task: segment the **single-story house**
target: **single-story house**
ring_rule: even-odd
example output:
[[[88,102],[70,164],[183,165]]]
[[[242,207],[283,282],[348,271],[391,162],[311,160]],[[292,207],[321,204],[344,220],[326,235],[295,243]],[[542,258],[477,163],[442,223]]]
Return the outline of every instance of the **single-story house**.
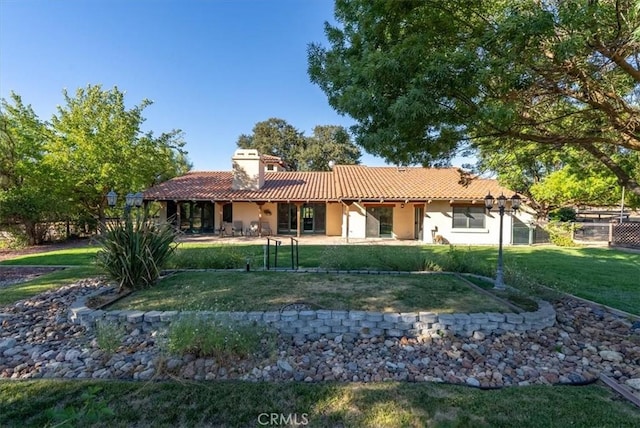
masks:
[[[173,222],[184,233],[212,233],[300,235],[317,234],[347,238],[387,238],[458,244],[497,244],[499,237],[499,216],[496,208],[487,214],[483,198],[488,194],[511,197],[513,191],[500,186],[496,180],[473,177],[457,168],[373,167],[358,165],[335,165],[331,172],[286,171],[278,157],[261,155],[255,150],[237,150],[232,159],[232,171],[191,172],[152,187],[144,192],[144,201],[161,203],[160,220]],[[504,244],[529,243],[528,239],[518,238],[522,233],[513,233],[514,229],[526,230],[533,217],[521,209],[513,215],[509,213],[504,215]],[[507,212],[511,208],[508,199]]]

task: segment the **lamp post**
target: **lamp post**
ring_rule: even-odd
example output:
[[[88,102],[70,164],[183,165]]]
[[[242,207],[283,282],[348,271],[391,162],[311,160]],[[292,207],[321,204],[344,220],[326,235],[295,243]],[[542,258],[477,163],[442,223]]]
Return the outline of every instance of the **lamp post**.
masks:
[[[143,194],[140,192],[134,193],[129,192],[125,197],[125,218],[128,219],[130,214],[131,207],[141,208],[143,201]],[[112,189],[106,196],[108,205],[113,208],[116,204],[118,194]]]
[[[506,210],[506,203],[507,199],[502,193],[498,198],[494,198],[489,192],[484,199],[487,212],[490,212],[494,205],[494,202],[497,201],[498,210],[500,218],[499,225],[499,246],[497,268],[496,274],[495,289],[504,290],[505,286],[503,276],[503,219],[505,212],[510,212]],[[514,213],[519,209],[521,201],[520,195],[514,194],[510,199],[512,208],[511,212]]]

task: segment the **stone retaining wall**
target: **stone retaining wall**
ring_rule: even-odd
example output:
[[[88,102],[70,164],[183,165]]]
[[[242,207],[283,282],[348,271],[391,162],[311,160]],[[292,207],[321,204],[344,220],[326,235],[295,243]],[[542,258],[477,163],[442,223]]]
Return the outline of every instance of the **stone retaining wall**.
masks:
[[[91,295],[77,301],[71,306],[69,316],[72,322],[91,329],[98,320],[127,324],[130,329],[138,328],[144,331],[155,330],[167,327],[172,321],[184,316],[197,316],[205,319],[231,321],[242,323],[256,323],[273,327],[283,334],[305,339],[316,340],[323,336],[332,339],[340,335],[347,335],[364,338],[373,337],[406,337],[411,338],[438,335],[447,332],[471,337],[477,331],[487,334],[511,331],[521,331],[538,330],[554,325],[556,315],[552,306],[544,301],[538,301],[539,307],[538,311],[518,314],[510,313],[440,314],[429,312],[389,313],[359,311],[317,310],[253,312],[173,311],[150,311],[146,312],[131,310],[115,311],[93,310],[86,307],[85,302]]]

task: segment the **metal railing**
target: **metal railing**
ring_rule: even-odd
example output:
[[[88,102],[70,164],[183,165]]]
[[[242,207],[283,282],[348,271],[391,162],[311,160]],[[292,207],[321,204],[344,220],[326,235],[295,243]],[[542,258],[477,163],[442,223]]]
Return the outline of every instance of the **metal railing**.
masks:
[[[274,268],[278,269],[277,268],[278,258],[278,249],[282,243],[280,240],[272,238],[267,237],[267,243],[265,247],[264,262],[264,266],[266,270],[270,270],[271,265],[270,261],[270,257],[271,249],[270,251],[271,242],[274,242],[275,251],[274,260]]]
[[[267,243],[264,247],[264,266],[265,270],[271,270],[271,248],[274,248],[273,266],[274,270],[278,268],[278,259],[279,249],[282,245],[282,241],[278,239],[267,237]],[[297,270],[299,266],[299,241],[291,236],[290,238],[291,260],[291,270]]]

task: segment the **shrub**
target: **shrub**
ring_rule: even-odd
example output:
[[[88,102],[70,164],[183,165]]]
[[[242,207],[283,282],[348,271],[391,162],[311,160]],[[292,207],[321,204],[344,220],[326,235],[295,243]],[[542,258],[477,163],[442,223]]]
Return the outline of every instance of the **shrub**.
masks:
[[[6,226],[4,231],[0,231],[0,249],[20,249],[24,248],[29,245],[29,241],[27,236],[24,232],[24,230],[17,226]]]
[[[114,353],[122,343],[125,333],[124,327],[114,322],[98,321],[96,324],[96,341],[99,348],[109,354]]]
[[[577,215],[575,209],[568,207],[563,207],[550,211],[549,216],[550,220],[554,221],[565,222],[572,222],[576,220]]]
[[[248,259],[252,268],[257,268],[261,266],[255,263],[262,263],[262,253],[257,251],[254,247],[224,244],[226,245],[214,245],[204,248],[180,248],[169,263],[168,267],[182,269],[186,268],[199,269],[241,269],[245,267]]]
[[[440,271],[464,273],[474,273],[484,275],[490,275],[491,271],[487,264],[478,258],[476,254],[469,248],[462,250],[450,244],[448,251],[444,254],[434,254],[432,259],[425,261],[425,269],[431,271]]]
[[[176,354],[192,354],[198,357],[213,357],[222,360],[234,357],[246,357],[260,350],[263,345],[267,345],[273,342],[270,333],[264,328],[254,325],[248,325],[203,318],[196,314],[184,315],[170,324],[167,336],[167,344],[169,352]]]
[[[558,246],[563,247],[570,247],[575,246],[573,239],[573,233],[574,227],[573,223],[569,223],[556,221],[551,221],[545,226],[545,230],[549,233],[551,243]]]
[[[97,254],[97,262],[106,272],[109,277],[119,283],[120,289],[125,288],[135,289],[152,287],[158,279],[162,269],[176,248],[175,242],[176,232],[169,224],[157,225],[151,221],[138,219],[134,222],[128,219],[124,223],[120,223],[108,227],[106,232],[99,240],[102,247]]]

